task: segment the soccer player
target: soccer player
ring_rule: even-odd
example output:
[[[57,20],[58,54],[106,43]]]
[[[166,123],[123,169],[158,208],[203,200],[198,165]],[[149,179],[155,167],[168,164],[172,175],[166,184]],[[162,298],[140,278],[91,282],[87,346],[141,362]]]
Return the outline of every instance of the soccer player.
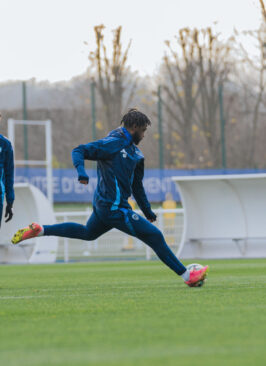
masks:
[[[13,208],[12,210],[15,195],[14,194],[14,166],[13,151],[12,146],[9,140],[2,135],[0,135],[0,197],[1,195],[0,202],[0,226],[1,226],[3,206],[4,204],[4,196],[6,196],[6,202],[5,219],[6,217],[5,223],[11,220],[13,216]],[[0,123],[2,118],[0,113]]]
[[[52,225],[42,225],[34,223],[23,229],[18,230],[11,240],[14,245],[26,239],[38,236],[56,236],[89,240],[94,240],[114,227],[125,233],[136,237],[151,247],[165,264],[184,279],[185,283],[193,287],[207,276],[208,265],[199,270],[189,271],[177,258],[166,243],[163,234],[152,223],[157,219],[147,199],[142,182],[144,174],[144,156],[137,146],[144,137],[145,132],[151,123],[147,116],[136,109],[130,109],[123,117],[121,122],[122,126],[110,132],[108,136],[100,140],[76,147],[72,152],[72,160],[78,174],[78,179],[81,184],[88,184],[89,178],[84,167],[84,160],[92,160],[97,161],[98,182],[93,201],[93,212],[85,226],[80,224],[70,222]],[[128,199],[132,193],[144,215],[146,219],[134,212],[128,203]]]

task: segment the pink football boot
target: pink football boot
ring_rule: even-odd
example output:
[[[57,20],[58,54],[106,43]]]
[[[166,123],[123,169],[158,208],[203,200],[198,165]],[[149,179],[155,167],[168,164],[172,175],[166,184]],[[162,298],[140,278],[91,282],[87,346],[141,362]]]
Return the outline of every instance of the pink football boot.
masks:
[[[193,269],[195,270],[190,271],[190,277],[188,281],[185,281],[186,284],[190,287],[197,287],[197,284],[201,281],[202,281],[206,278],[208,270],[209,270],[209,266],[206,266],[198,270]]]

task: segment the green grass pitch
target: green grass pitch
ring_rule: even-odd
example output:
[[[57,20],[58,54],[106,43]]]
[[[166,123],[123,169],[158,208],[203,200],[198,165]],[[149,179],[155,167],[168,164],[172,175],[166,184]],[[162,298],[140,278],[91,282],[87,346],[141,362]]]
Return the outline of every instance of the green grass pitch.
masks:
[[[10,266],[0,266],[0,365],[6,366],[73,365],[124,365],[162,366],[171,365],[242,365],[266,365],[266,259],[256,260],[234,260],[200,261],[211,265],[208,281],[203,288],[189,288],[171,271],[158,261],[152,262],[119,262]]]

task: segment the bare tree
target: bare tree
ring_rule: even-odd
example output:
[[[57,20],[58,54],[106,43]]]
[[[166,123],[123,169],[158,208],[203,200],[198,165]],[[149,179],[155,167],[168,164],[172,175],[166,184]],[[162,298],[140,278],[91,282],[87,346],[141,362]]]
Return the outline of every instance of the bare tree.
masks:
[[[263,0],[259,0],[259,1],[261,8],[262,16],[264,21],[266,21],[266,11],[265,7],[264,2]]]
[[[230,52],[231,48],[230,43],[233,39],[229,40],[225,43],[220,42],[218,34],[214,34],[211,28],[199,30],[195,29],[184,28],[179,31],[179,35],[176,38],[179,47],[175,50],[171,47],[170,42],[166,42],[170,55],[166,54],[164,58],[166,69],[167,78],[164,84],[164,88],[167,98],[163,100],[166,109],[176,123],[177,131],[180,135],[184,143],[184,150],[187,157],[187,164],[192,164],[195,160],[195,142],[193,139],[193,130],[197,124],[205,137],[209,152],[215,166],[219,166],[220,155],[219,151],[220,139],[219,100],[218,91],[219,85],[222,85],[227,78],[230,68]]]
[[[112,57],[108,57],[107,50],[104,40],[104,25],[94,26],[96,41],[96,50],[90,53],[89,58],[91,62],[92,66],[96,68],[96,85],[102,100],[107,126],[109,130],[115,127],[119,121],[122,113],[128,108],[133,96],[136,87],[137,81],[136,75],[132,73],[127,65],[128,54],[131,44],[131,40],[124,52],[122,50],[121,33],[122,27],[120,26],[114,30]]]
[[[193,115],[197,97],[198,97],[199,91],[197,80],[197,58],[195,43],[198,31],[185,28],[180,30],[178,36],[176,37],[177,45],[177,50],[172,47],[170,42],[166,41],[169,53],[166,53],[164,57],[165,69],[164,81],[163,86],[166,96],[163,100],[165,108],[175,123],[173,126],[175,131],[180,135],[184,145],[185,155],[187,164],[192,164],[194,160],[194,152],[192,140],[192,133]],[[181,48],[181,55],[179,55],[179,51]]]
[[[245,104],[246,112],[249,117],[248,132],[248,147],[246,163],[248,167],[257,168],[257,158],[256,158],[258,135],[258,129],[260,121],[260,116],[262,105],[266,106],[265,93],[265,81],[266,59],[266,16],[265,7],[263,1],[259,0],[262,14],[262,21],[258,30],[254,31],[245,31],[240,34],[251,38],[256,44],[258,51],[258,57],[251,57],[250,54],[240,40],[239,43],[241,54],[241,64],[242,68],[240,69],[241,75],[245,75],[244,79],[240,77],[243,89],[248,96],[248,100]],[[239,33],[235,30],[236,36],[239,36]]]
[[[220,163],[220,127],[219,104],[219,88],[223,88],[223,86],[228,77],[231,68],[232,60],[230,56],[232,38],[231,38],[226,42],[220,42],[218,33],[214,34],[213,30],[209,26],[207,29],[203,29],[195,40],[199,58],[199,101],[195,108],[197,120],[203,131],[214,166],[218,167]],[[229,105],[227,105],[227,114],[228,112]]]

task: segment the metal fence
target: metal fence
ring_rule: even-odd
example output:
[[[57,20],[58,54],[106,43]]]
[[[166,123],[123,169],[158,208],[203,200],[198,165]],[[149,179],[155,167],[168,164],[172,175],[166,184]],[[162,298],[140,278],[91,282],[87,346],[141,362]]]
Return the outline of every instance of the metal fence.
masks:
[[[124,233],[116,229],[112,229],[94,241],[84,241],[76,239],[59,238],[59,245],[57,255],[57,260],[66,262],[74,260],[79,261],[121,259],[151,259],[155,254],[148,246],[139,240]],[[157,220],[155,224],[163,233],[167,243],[174,252],[177,253],[183,230],[183,209],[155,209],[154,211],[157,215]],[[73,221],[81,224],[85,224],[92,211],[84,211],[82,212],[59,212],[55,214],[58,223]],[[142,213],[136,209],[137,214]]]

